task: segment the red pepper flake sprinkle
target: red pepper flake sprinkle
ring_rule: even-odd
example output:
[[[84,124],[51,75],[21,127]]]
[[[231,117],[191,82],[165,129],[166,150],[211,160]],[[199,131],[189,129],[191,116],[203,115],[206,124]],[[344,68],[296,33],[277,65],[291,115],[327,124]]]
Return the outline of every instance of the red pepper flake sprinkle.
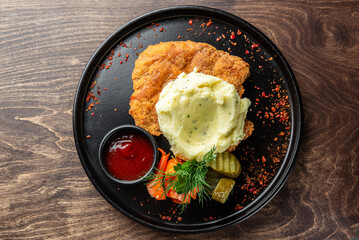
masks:
[[[170,216],[162,216],[162,219],[165,220],[171,221],[172,217]]]
[[[88,108],[89,111],[90,109],[91,111],[92,107],[94,107],[94,103],[91,103]]]
[[[123,61],[120,61],[120,64],[123,64]]]
[[[262,163],[265,163],[266,161],[266,160],[265,156],[262,156]]]
[[[188,24],[189,23],[191,26],[193,24],[193,20],[189,20]]]
[[[126,58],[129,58],[129,54],[126,54]]]
[[[207,25],[207,27],[211,26],[213,22],[212,21],[210,18],[209,20],[206,25]]]
[[[249,51],[247,50],[245,50],[245,54],[249,54]]]
[[[91,113],[91,116],[94,116],[95,114],[96,113]]]
[[[88,93],[88,94],[85,101],[87,102],[85,103],[89,102],[89,101],[91,97],[91,93]]]
[[[237,35],[241,35],[242,33],[238,28],[237,33]]]
[[[234,32],[231,32],[230,39],[233,40],[235,39],[235,35]]]
[[[182,217],[178,217],[178,219],[177,217],[178,221],[182,221]]]
[[[244,207],[239,204],[238,203],[235,207],[235,210],[240,211],[238,210],[244,209],[242,208]]]
[[[160,30],[160,32],[163,32],[164,28],[162,27]]]
[[[105,64],[103,64],[99,66],[99,70],[103,70],[105,68]]]
[[[176,37],[179,39],[182,37],[180,36]]]
[[[252,50],[253,50],[259,46],[259,44],[257,44],[253,43],[251,46]]]
[[[87,135],[86,138],[91,138],[91,136],[89,135]]]

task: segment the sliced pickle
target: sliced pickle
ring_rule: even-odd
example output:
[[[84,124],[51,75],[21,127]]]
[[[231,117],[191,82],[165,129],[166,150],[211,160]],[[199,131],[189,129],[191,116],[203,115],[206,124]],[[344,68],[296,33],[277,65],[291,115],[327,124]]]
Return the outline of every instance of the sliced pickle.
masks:
[[[229,195],[233,188],[235,184],[235,181],[232,179],[225,178],[221,178],[218,183],[212,194],[212,199],[221,203],[225,203],[227,200]]]
[[[212,169],[221,174],[224,176],[231,178],[236,178],[240,175],[241,171],[241,165],[238,159],[232,154],[228,152],[222,152],[224,153],[219,153],[217,154],[217,158],[213,161],[209,165]]]
[[[210,186],[207,187],[207,192],[208,190],[209,195],[212,195],[213,191],[217,185],[219,181],[222,177],[222,175],[221,175],[212,169],[210,168],[208,168],[208,170],[206,174],[205,179],[206,183]]]

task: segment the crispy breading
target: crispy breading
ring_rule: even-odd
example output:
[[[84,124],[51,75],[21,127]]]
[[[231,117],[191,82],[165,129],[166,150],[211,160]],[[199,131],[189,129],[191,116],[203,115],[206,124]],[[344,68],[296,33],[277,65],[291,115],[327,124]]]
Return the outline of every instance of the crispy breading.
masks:
[[[250,121],[246,119],[245,122],[244,129],[243,129],[245,136],[243,140],[244,140],[249,137],[252,133],[254,129],[254,124]],[[237,146],[237,145],[233,145],[231,146],[226,150],[229,152],[234,151]],[[237,143],[239,144],[241,142]]]
[[[153,135],[157,136],[162,134],[160,130],[155,106],[159,99],[159,96],[162,90],[167,83],[176,79],[179,74],[183,72],[188,73],[192,72],[195,67],[202,73],[218,77],[234,85],[240,97],[244,91],[242,84],[249,75],[249,65],[241,58],[217,49],[209,44],[190,41],[179,41],[177,42],[167,42],[151,45],[141,53],[135,63],[135,67],[132,74],[133,86],[134,92],[131,97],[129,114],[134,118],[136,125],[145,129]],[[249,125],[246,120],[245,131],[251,134],[254,125]]]

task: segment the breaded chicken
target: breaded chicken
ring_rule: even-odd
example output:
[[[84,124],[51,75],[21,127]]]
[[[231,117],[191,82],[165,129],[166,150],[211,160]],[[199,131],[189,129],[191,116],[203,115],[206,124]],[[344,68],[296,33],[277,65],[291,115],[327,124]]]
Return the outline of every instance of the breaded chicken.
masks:
[[[158,136],[162,134],[160,130],[155,106],[159,99],[159,95],[166,84],[171,81],[175,80],[180,73],[184,72],[188,74],[193,71],[195,67],[202,73],[215,76],[224,80],[234,85],[241,97],[244,91],[242,84],[249,75],[249,65],[241,58],[217,49],[209,44],[190,41],[180,41],[176,42],[166,42],[154,45],[150,45],[146,50],[141,53],[135,63],[135,67],[132,74],[133,86],[134,92],[131,97],[129,114],[134,118],[136,125],[145,129],[153,135]],[[246,120],[244,130],[248,137],[253,130],[253,124]]]

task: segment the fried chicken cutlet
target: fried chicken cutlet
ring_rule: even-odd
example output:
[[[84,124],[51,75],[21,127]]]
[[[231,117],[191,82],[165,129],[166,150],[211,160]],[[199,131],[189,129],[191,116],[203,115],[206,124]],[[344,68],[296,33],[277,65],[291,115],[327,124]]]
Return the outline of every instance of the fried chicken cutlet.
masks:
[[[133,86],[134,92],[131,97],[129,114],[134,118],[136,125],[145,129],[153,135],[158,136],[162,134],[160,130],[155,106],[159,99],[159,95],[166,84],[171,81],[176,79],[179,74],[183,72],[188,73],[192,72],[196,66],[198,72],[214,76],[222,79],[234,85],[241,97],[244,91],[242,84],[249,75],[249,65],[241,58],[217,49],[209,44],[190,41],[178,41],[176,42],[165,42],[150,46],[140,54],[135,63],[135,67],[132,74]],[[246,137],[250,136],[254,128],[252,122],[246,120],[244,130]],[[235,146],[231,146],[229,150],[234,150]]]

